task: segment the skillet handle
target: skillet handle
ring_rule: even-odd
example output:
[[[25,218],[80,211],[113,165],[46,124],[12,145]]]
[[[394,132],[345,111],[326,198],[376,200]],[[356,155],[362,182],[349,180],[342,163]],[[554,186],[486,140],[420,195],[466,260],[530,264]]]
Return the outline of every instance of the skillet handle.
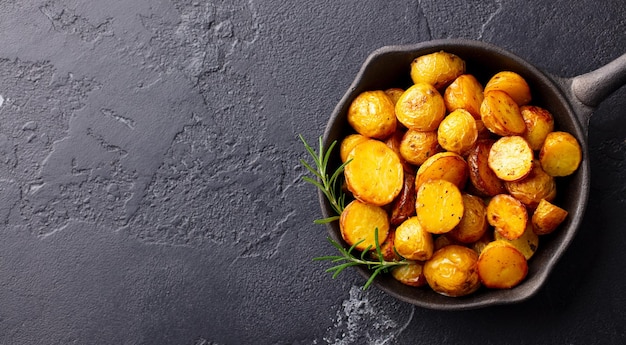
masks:
[[[593,108],[597,106],[612,93],[626,83],[626,53],[607,64],[593,71],[572,78],[571,90],[576,98],[583,104]]]

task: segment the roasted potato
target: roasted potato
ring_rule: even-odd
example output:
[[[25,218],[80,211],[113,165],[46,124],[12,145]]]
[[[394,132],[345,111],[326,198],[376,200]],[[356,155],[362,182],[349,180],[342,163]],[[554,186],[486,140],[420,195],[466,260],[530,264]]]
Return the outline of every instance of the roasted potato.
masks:
[[[405,91],[401,88],[389,88],[384,91],[389,97],[392,101],[394,105],[395,105],[400,97],[404,92]]]
[[[434,180],[429,180],[421,184],[417,192],[416,203],[416,213],[420,223],[426,231],[435,234],[442,234],[450,231],[459,224],[464,212],[464,205],[462,195],[458,187],[453,183],[443,179],[438,179]]]
[[[425,182],[429,180],[442,179],[449,181],[455,184],[459,189],[463,189],[466,183],[469,173],[466,161],[458,154],[451,152],[440,152],[428,158],[419,168],[416,175],[416,191]]]
[[[463,109],[467,111],[476,119],[480,119],[480,107],[484,97],[483,92],[483,87],[477,79],[472,74],[463,74],[454,80],[446,89],[444,93],[444,102],[449,112],[459,109]]]
[[[478,241],[486,232],[488,228],[488,224],[486,216],[486,206],[484,202],[480,197],[465,193],[462,195],[464,207],[464,212],[460,222],[455,228],[446,234],[449,237],[458,242],[468,244]]]
[[[447,151],[454,152],[463,156],[473,147],[478,137],[478,131],[475,120],[469,112],[463,109],[457,109],[452,112],[443,119],[439,126],[437,133],[437,139],[440,146]]]
[[[488,158],[488,165],[494,172],[499,179],[506,181],[517,181],[524,178],[531,172],[533,165],[533,151],[525,140],[519,136],[509,136],[498,139],[491,147]]]
[[[500,136],[517,135],[523,134],[526,130],[526,125],[521,114],[519,107],[515,102],[506,92],[497,90],[485,91],[483,101],[480,108],[481,119],[488,130]]]
[[[526,131],[523,135],[524,139],[528,142],[530,147],[535,151],[540,150],[548,134],[554,130],[554,120],[552,114],[547,110],[536,106],[526,105],[519,108],[526,126]]]
[[[384,242],[388,236],[389,228],[388,216],[385,210],[380,207],[365,203],[358,200],[354,200],[345,207],[340,217],[340,230],[342,237],[347,244],[351,246],[358,243],[355,248],[360,251],[366,250],[368,247],[375,250],[375,232],[378,228],[378,237],[379,243]]]
[[[477,268],[478,255],[473,249],[458,245],[448,245],[436,251],[431,258],[431,259],[425,262],[423,271],[428,284],[434,291],[443,295],[455,297],[464,296],[473,293],[481,286]]]
[[[436,251],[446,246],[454,244],[461,244],[459,243],[458,243],[449,236],[450,232],[442,234],[439,235],[438,234],[434,240],[434,250]]]
[[[497,240],[488,244],[482,251],[477,262],[477,270],[481,283],[488,288],[501,289],[506,289],[514,287],[524,280],[528,272],[528,264],[526,259],[521,252],[508,242]]]
[[[518,239],[510,240],[501,235],[498,231],[494,231],[494,236],[495,240],[500,240],[508,242],[521,252],[528,261],[531,258],[537,250],[539,245],[539,236],[534,232],[532,223],[528,222],[526,228],[524,232]]]
[[[476,144],[470,151],[467,158],[467,162],[469,169],[469,177],[474,188],[483,196],[494,196],[498,194],[502,194],[506,192],[504,182],[498,178],[494,171],[489,166],[488,159],[490,150],[495,140],[486,139],[478,140]]]
[[[406,90],[398,100],[395,107],[395,111],[397,119],[400,123],[409,129],[413,129],[419,131],[435,131],[445,116],[446,110],[443,98],[439,92],[431,84],[421,82],[413,85]]]
[[[424,132],[408,129],[404,135],[400,143],[399,150],[401,157],[408,162],[414,165],[418,166],[424,163],[426,159],[441,151],[438,141],[437,133],[433,131]]]
[[[548,134],[544,142],[539,155],[539,159],[542,167],[545,172],[552,176],[567,176],[576,171],[580,164],[582,159],[582,150],[576,138],[569,133],[561,131],[556,131]]]
[[[393,201],[391,211],[390,223],[395,226],[399,225],[416,213],[415,208],[416,193],[415,186],[415,174],[404,173],[404,183],[401,191],[397,198]]]
[[[393,102],[385,92],[380,90],[366,91],[358,95],[352,102],[348,110],[347,119],[350,125],[359,133],[369,138],[384,139],[391,135],[396,130],[397,122],[395,114],[395,106]]]
[[[426,231],[421,225],[417,217],[411,217],[396,228],[394,243],[397,253],[408,260],[424,261],[430,259],[434,250],[434,244],[432,234]]]
[[[394,241],[395,239],[395,228],[391,227],[388,232],[387,238],[383,241],[379,241],[380,248],[382,257],[385,261],[399,261],[403,259],[400,257],[395,249]],[[369,253],[371,257],[375,260],[381,260],[376,250],[372,249]]]
[[[364,202],[379,206],[388,205],[400,192],[404,182],[403,174],[404,176],[403,167],[399,158],[395,152],[383,143],[377,140],[371,139],[356,146],[347,157],[352,161],[345,166],[344,173],[347,187],[354,197]]]
[[[341,161],[345,163],[347,161],[349,153],[351,152],[353,148],[359,144],[370,139],[360,134],[350,134],[344,138],[341,142],[340,147],[340,155]]]
[[[541,200],[544,199],[550,201],[554,200],[557,191],[555,179],[544,171],[538,161],[535,159],[530,173],[522,179],[517,181],[506,181],[505,186],[508,192],[513,196],[520,201],[530,209],[535,209]]]
[[[405,173],[415,174],[416,169],[414,165],[406,160],[402,155],[400,151],[402,140],[405,134],[406,130],[402,129],[397,129],[392,135],[385,140],[385,144],[395,152],[399,157],[404,169]]]
[[[545,200],[541,200],[532,216],[531,220],[534,232],[538,235],[544,235],[552,232],[564,221],[568,214],[567,211]]]
[[[465,73],[465,61],[453,54],[443,51],[433,53],[420,56],[413,60],[410,66],[410,74],[411,78],[415,84],[420,83],[426,83],[434,86],[436,89],[441,90],[454,80],[459,76]]]
[[[503,71],[496,74],[485,84],[484,93],[494,90],[504,91],[520,106],[528,104],[531,100],[531,93],[530,88],[525,79],[520,75],[514,72],[508,71]]]
[[[506,194],[500,194],[491,198],[487,206],[487,220],[502,236],[510,240],[516,239],[522,236],[526,228],[528,220],[528,214],[526,208],[521,202],[510,195]]]
[[[423,273],[423,264],[418,262],[412,261],[405,265],[398,266],[392,269],[391,274],[395,279],[406,285],[417,287],[425,286],[427,283],[426,279]]]

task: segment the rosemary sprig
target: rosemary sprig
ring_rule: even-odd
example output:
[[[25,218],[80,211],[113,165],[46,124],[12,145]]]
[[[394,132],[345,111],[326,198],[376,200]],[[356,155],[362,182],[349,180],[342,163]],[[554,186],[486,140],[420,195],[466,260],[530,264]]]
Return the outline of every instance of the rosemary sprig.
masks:
[[[309,145],[301,135],[299,135],[300,140],[302,141],[307,151],[313,159],[315,168],[302,159],[300,161],[305,168],[314,175],[315,179],[304,175],[303,180],[316,186],[325,195],[331,206],[337,215],[322,219],[315,220],[315,224],[322,224],[331,222],[337,220],[345,207],[345,196],[337,186],[337,182],[339,177],[342,173],[348,161],[339,166],[332,175],[328,175],[328,163],[333,149],[337,142],[333,141],[325,152],[324,150],[322,137],[319,137],[319,154]]]
[[[304,139],[301,134],[299,137],[307,151],[314,161],[315,168],[302,159],[300,161],[305,168],[314,175],[315,179],[304,175],[303,180],[314,185],[323,192],[333,209],[338,215],[313,221],[318,224],[323,224],[338,220],[345,207],[345,194],[336,186],[337,182],[349,160],[341,165],[330,176],[328,173],[328,164],[332,151],[336,144],[336,140],[332,142],[326,151],[324,150],[322,137],[319,137],[319,150],[317,153]],[[344,270],[349,267],[361,265],[365,265],[368,269],[373,271],[370,277],[364,285],[363,290],[367,289],[379,274],[387,272],[390,268],[408,264],[407,260],[393,261],[386,261],[383,257],[378,235],[378,228],[375,228],[374,236],[375,248],[378,260],[379,261],[369,260],[365,257],[372,249],[370,245],[357,256],[353,254],[356,248],[363,240],[354,244],[347,250],[339,243],[328,237],[329,242],[339,251],[341,255],[317,257],[312,260],[319,261],[330,261],[338,264],[326,270],[326,272],[333,273],[332,277],[335,278]]]
[[[367,282],[363,285],[362,289],[365,290],[370,286],[379,274],[388,272],[390,268],[408,264],[407,260],[393,261],[386,261],[384,260],[378,238],[378,228],[375,228],[375,247],[377,253],[378,261],[370,260],[366,259],[366,255],[371,249],[371,245],[357,257],[352,253],[357,245],[363,241],[362,240],[354,244],[347,250],[338,243],[330,238],[328,239],[331,244],[338,249],[341,255],[316,257],[312,260],[319,261],[330,261],[333,263],[341,263],[337,265],[329,268],[325,272],[333,273],[332,278],[334,279],[344,270],[349,267],[361,265],[365,265],[368,269],[373,271]]]

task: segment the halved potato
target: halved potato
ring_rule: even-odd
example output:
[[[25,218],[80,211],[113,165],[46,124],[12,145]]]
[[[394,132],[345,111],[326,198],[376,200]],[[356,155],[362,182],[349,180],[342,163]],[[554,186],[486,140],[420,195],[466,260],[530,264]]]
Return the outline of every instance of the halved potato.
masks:
[[[467,162],[469,169],[469,177],[474,188],[483,196],[493,196],[505,193],[506,191],[503,181],[499,179],[493,170],[489,166],[488,159],[491,148],[495,140],[487,139],[484,139],[477,141],[476,145],[470,151],[467,158]]]
[[[415,165],[422,165],[428,158],[441,151],[438,140],[437,132],[433,131],[418,131],[409,129],[404,135],[400,143],[399,151],[402,158],[408,162]]]
[[[485,92],[496,90],[504,91],[520,106],[527,104],[531,101],[531,93],[530,88],[525,79],[520,75],[511,71],[502,71],[497,73],[489,80],[485,86]]]
[[[487,220],[502,236],[510,240],[514,240],[522,236],[526,228],[528,220],[528,214],[524,205],[512,196],[507,194],[500,194],[493,197],[489,202],[487,206]]]
[[[428,232],[435,234],[442,234],[450,231],[460,223],[464,210],[464,205],[462,195],[458,187],[453,183],[443,179],[425,181],[419,188],[417,192],[416,207],[417,218],[424,229]]]
[[[483,91],[483,87],[477,79],[472,74],[463,74],[456,78],[446,89],[444,93],[444,102],[449,112],[459,109],[463,109],[467,111],[476,119],[480,119],[480,106],[484,98]]]
[[[393,225],[399,225],[416,213],[415,208],[416,193],[415,186],[415,174],[404,173],[404,183],[401,191],[392,204],[390,222]]]
[[[569,133],[561,131],[556,131],[548,134],[540,151],[539,158],[542,167],[545,172],[552,176],[567,176],[576,171],[582,160],[582,150],[576,138]]]
[[[552,114],[547,110],[537,106],[526,105],[519,108],[526,125],[526,132],[523,136],[534,151],[540,150],[548,134],[554,130],[554,120]]]
[[[379,206],[389,204],[400,192],[404,183],[403,174],[403,167],[397,154],[383,143],[377,140],[371,139],[356,146],[350,153],[347,158],[351,160],[345,167],[344,174],[348,190],[358,199],[364,202]]]
[[[550,201],[554,200],[557,192],[555,178],[544,172],[537,160],[534,160],[531,172],[527,176],[520,180],[516,181],[506,181],[505,184],[507,191],[513,196],[520,201],[530,209],[535,209],[541,200],[544,199]]]
[[[397,120],[395,114],[395,105],[386,93],[380,90],[366,91],[358,95],[353,101],[348,109],[347,118],[350,125],[359,133],[369,138],[384,139],[391,135],[395,131],[397,124]]]
[[[508,242],[496,240],[487,245],[482,251],[478,259],[477,266],[478,274],[483,285],[489,288],[500,289],[506,289],[514,287],[524,280],[528,272],[528,264],[526,259],[521,252]]]
[[[442,95],[429,83],[420,82],[413,85],[406,90],[398,100],[395,107],[395,113],[398,121],[407,128],[419,131],[435,131],[445,116],[446,110]]]
[[[375,249],[375,232],[378,228],[378,237],[379,243],[383,243],[387,238],[389,230],[389,223],[387,213],[380,207],[364,203],[358,200],[354,200],[345,207],[340,217],[340,233],[347,244],[351,246],[361,241],[355,248],[362,251],[369,247],[371,250]]]
[[[436,292],[443,295],[454,297],[464,296],[474,292],[481,286],[477,267],[478,255],[474,250],[460,245],[450,245],[437,250],[430,259],[424,265],[424,275],[430,287]]]
[[[493,133],[501,136],[516,135],[522,135],[526,130],[526,125],[522,116],[518,105],[506,92],[497,90],[485,91],[483,101],[480,108],[481,119],[486,127]]]
[[[486,206],[483,200],[479,197],[465,193],[462,195],[464,207],[464,212],[460,223],[452,230],[446,234],[449,237],[458,242],[468,244],[478,241],[486,232],[488,228],[488,224],[486,216]]]
[[[519,136],[509,136],[498,139],[491,147],[488,158],[488,165],[494,172],[499,179],[506,181],[517,181],[527,176],[531,172],[533,165],[533,151],[525,140]]]
[[[545,200],[541,200],[538,205],[531,219],[533,226],[534,232],[539,235],[544,235],[552,232],[564,221],[568,214],[566,210],[559,207]]]
[[[466,161],[458,154],[451,152],[440,152],[428,158],[419,168],[416,175],[416,191],[425,182],[429,180],[443,179],[454,183],[459,189],[463,189],[467,180],[469,172]]]
[[[428,83],[438,89],[442,89],[459,76],[465,73],[465,62],[460,57],[447,52],[442,51],[420,56],[413,60],[410,67],[410,75],[414,83]]]
[[[349,153],[351,152],[354,147],[363,142],[364,142],[370,139],[358,133],[356,134],[351,134],[345,137],[342,141],[340,145],[340,157],[342,162],[344,163],[347,161]]]
[[[394,243],[396,250],[401,256],[409,260],[425,261],[431,258],[434,251],[434,246],[432,234],[426,231],[421,225],[417,217],[411,217],[396,228]]]
[[[478,137],[478,131],[474,117],[467,111],[463,109],[456,109],[445,117],[440,124],[437,133],[437,139],[441,147],[447,151],[454,152],[461,155],[465,155],[474,145]]]
[[[539,245],[539,239],[538,235],[534,232],[532,223],[528,222],[525,230],[523,234],[518,239],[510,240],[501,235],[498,231],[494,231],[494,237],[496,240],[500,240],[508,242],[521,252],[528,261],[531,258],[537,250]]]
[[[392,269],[391,274],[395,279],[406,285],[417,287],[425,286],[427,283],[426,279],[423,273],[423,264],[418,262],[412,261],[405,265],[398,266]]]

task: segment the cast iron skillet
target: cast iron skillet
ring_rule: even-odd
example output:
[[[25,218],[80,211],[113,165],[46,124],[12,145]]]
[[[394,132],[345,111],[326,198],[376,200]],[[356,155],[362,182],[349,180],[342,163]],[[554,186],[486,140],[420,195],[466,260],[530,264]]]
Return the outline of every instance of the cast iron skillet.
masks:
[[[425,308],[444,310],[464,310],[521,302],[533,296],[540,288],[557,262],[572,240],[582,221],[589,193],[590,179],[589,155],[587,145],[588,120],[593,110],[601,101],[626,82],[626,54],[592,72],[572,78],[560,78],[542,72],[519,57],[499,47],[482,42],[458,39],[428,41],[412,45],[382,47],[368,57],[349,89],[337,105],[329,120],[324,135],[325,148],[336,139],[339,143],[351,130],[346,118],[347,109],[354,98],[363,91],[410,86],[409,66],[414,57],[442,50],[456,54],[466,61],[467,72],[475,75],[484,85],[489,77],[499,71],[507,70],[516,72],[523,76],[530,85],[533,99],[530,103],[548,109],[554,116],[557,130],[567,131],[575,136],[582,146],[583,160],[578,170],[572,176],[558,179],[558,196],[555,203],[568,210],[569,216],[556,232],[541,239],[540,247],[529,263],[529,271],[525,281],[511,290],[490,290],[483,288],[471,295],[459,298],[442,296],[427,288],[409,287],[398,282],[389,275],[378,276],[374,283],[377,287],[400,300]],[[346,246],[341,237],[338,222],[327,225],[331,238]],[[335,215],[323,194],[319,193],[323,217]],[[337,150],[332,162],[332,172],[340,163]],[[364,277],[369,278],[370,272],[364,268],[356,268]]]

